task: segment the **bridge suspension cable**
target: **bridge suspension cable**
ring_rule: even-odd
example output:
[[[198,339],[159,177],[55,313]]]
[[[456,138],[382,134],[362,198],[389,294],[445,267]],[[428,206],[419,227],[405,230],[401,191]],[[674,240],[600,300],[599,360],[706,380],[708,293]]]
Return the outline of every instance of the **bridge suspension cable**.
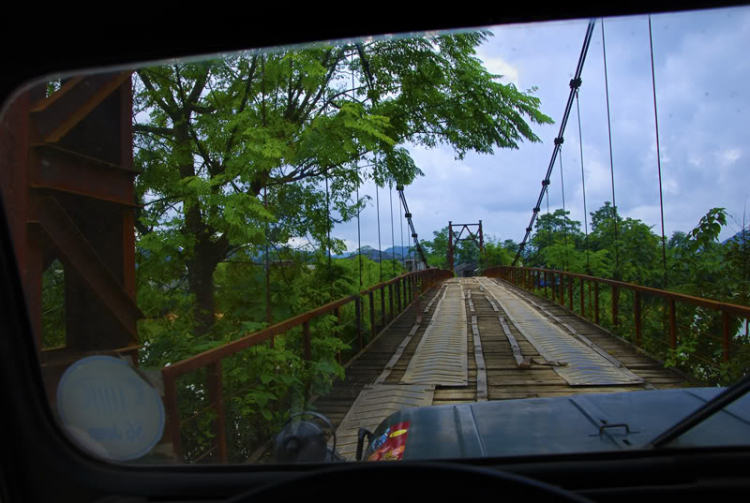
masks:
[[[659,187],[661,221],[662,241],[662,249],[664,276],[664,283],[663,288],[666,289],[668,284],[668,276],[666,258],[666,244],[664,222],[664,209],[663,202],[662,179],[660,153],[659,131],[657,105],[654,62],[653,42],[651,17],[649,14],[648,18],[650,51],[652,83],[654,110],[654,116],[657,160]]]
[[[526,229],[526,233],[520,245],[517,253],[513,261],[513,265],[515,265],[523,252],[531,233],[545,195],[548,190],[551,174],[557,157],[559,153],[562,140],[573,103],[573,99],[577,90],[581,84],[581,75],[593,33],[595,23],[595,19],[589,21],[583,44],[574,76],[570,83],[571,91],[565,109],[549,165],[544,179],[542,182],[542,189],[533,211],[529,225]],[[559,144],[557,139],[560,139]]]
[[[359,284],[361,290],[363,285],[362,270],[361,242],[361,235],[360,216],[361,210],[359,198],[359,187],[360,183],[358,179],[357,183],[356,194],[358,207],[357,208],[357,224],[358,242],[358,246],[357,250],[358,254],[359,270]]]
[[[383,280],[382,254],[381,234],[380,217],[379,198],[378,183],[375,184],[376,200],[377,221],[378,239],[379,263],[379,280],[382,284]]]
[[[617,214],[615,194],[615,187],[614,170],[611,125],[610,102],[609,97],[608,76],[604,25],[604,21],[602,18],[601,27],[604,68],[605,89],[608,129],[608,135],[611,175],[612,199],[612,211],[614,226],[614,244],[616,264],[615,277],[619,278],[620,269],[619,262],[618,230],[617,219]]]
[[[566,210],[564,181],[563,156],[562,148],[560,148],[559,153],[560,174],[561,180],[562,205],[563,211],[563,224],[564,242],[566,249],[565,270],[567,271],[569,267],[568,233],[567,224],[566,217],[567,219]],[[563,138],[561,137],[557,139],[559,139],[561,145],[563,142]]]
[[[576,93],[576,102],[579,136],[580,156],[581,170],[582,190],[583,198],[584,216],[585,234],[584,243],[586,254],[587,273],[591,274],[590,266],[587,219],[588,215],[587,211],[586,196],[585,179],[583,155],[583,146],[579,96],[579,91],[577,88]]]
[[[392,183],[389,183],[389,191],[390,213],[391,224],[392,244],[392,256],[393,276],[396,277],[396,271],[395,248],[395,234],[393,214]]]
[[[413,224],[412,215],[409,211],[408,205],[404,193],[404,187],[400,185],[397,185],[397,190],[399,193],[402,204],[405,211],[404,215],[406,218],[408,223],[408,227],[411,231],[415,249],[419,256],[422,262],[427,268],[428,264],[418,239],[418,235]]]
[[[330,300],[333,301],[333,277],[331,272],[332,268],[331,247],[331,222],[330,205],[329,182],[328,175],[325,179],[326,199],[327,229],[327,258],[328,274],[330,286],[329,291]]]
[[[404,250],[403,224],[403,221],[405,209],[403,208],[403,204],[401,200],[399,200],[399,205],[401,206],[400,219],[400,226],[401,248],[401,252],[402,264],[406,269]]]

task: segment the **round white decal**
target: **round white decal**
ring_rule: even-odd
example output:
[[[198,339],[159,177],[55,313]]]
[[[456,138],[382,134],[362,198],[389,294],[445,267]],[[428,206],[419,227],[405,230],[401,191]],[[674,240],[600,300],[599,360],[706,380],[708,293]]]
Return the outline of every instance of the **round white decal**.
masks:
[[[81,359],[67,369],[61,379],[57,392],[57,406],[63,424],[78,443],[92,453],[113,460],[132,460],[143,456],[149,452],[162,437],[165,420],[164,406],[158,392],[142,378],[123,360],[107,356],[92,356]]]

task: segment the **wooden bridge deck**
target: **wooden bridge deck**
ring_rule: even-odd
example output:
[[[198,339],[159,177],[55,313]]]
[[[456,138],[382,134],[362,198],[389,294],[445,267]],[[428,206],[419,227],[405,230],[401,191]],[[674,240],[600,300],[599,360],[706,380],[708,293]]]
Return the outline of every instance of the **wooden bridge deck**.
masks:
[[[459,284],[467,316],[468,386],[436,386],[431,405],[443,405],[481,401],[484,395],[489,400],[501,400],[559,396],[587,393],[617,392],[695,386],[681,374],[665,368],[657,361],[599,327],[549,300],[531,295],[502,280],[482,278],[454,278],[436,286],[422,296],[418,311],[416,305],[412,305],[346,366],[346,379],[335,383],[330,393],[316,400],[315,409],[329,417],[335,427],[339,427],[359,395],[367,386],[376,383],[389,385],[401,383],[408,365],[414,356],[439,303],[439,297],[445,293],[446,283],[452,284],[451,295],[457,295]],[[531,307],[558,326],[563,322],[620,362],[635,375],[643,379],[643,383],[620,385],[594,386],[572,386],[547,364],[535,348],[511,321],[502,307],[486,297],[488,293],[480,281],[484,283],[495,281],[511,294],[531,300],[547,312]],[[526,369],[519,367],[509,340],[497,316],[502,316],[509,331],[516,340],[523,358],[532,358]],[[477,370],[474,339],[480,341],[485,370]],[[472,317],[476,317],[477,336],[472,329]],[[419,327],[415,329],[417,315],[421,316]]]

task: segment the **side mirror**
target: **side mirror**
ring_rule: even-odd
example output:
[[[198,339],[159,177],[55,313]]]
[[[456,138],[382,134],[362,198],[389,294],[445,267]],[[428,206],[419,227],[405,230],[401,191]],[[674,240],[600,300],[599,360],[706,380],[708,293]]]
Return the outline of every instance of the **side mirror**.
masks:
[[[364,448],[364,443],[367,438],[368,442],[374,438],[374,434],[365,428],[361,426],[358,431],[358,439],[356,453],[356,460],[361,461],[363,456]]]

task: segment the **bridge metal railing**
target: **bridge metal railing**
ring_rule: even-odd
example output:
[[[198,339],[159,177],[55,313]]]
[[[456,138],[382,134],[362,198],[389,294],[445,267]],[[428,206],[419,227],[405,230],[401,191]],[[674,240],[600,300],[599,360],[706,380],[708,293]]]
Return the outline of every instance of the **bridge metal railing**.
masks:
[[[708,367],[721,371],[722,364],[729,365],[742,351],[743,363],[750,354],[750,339],[738,329],[744,325],[746,331],[750,317],[750,307],[717,301],[619,281],[570,272],[527,267],[497,266],[483,271],[486,276],[500,278],[514,285],[557,302],[575,313],[628,339],[638,347],[670,357],[673,365],[678,366],[674,361],[694,360],[696,365]],[[644,320],[648,317],[652,327],[661,325],[661,335],[644,336]],[[707,339],[708,354],[698,354],[697,347],[701,341],[696,339]],[[604,309],[603,318],[600,301],[603,297],[608,304]],[[628,299],[621,292],[629,292]],[[664,351],[653,351],[661,346]],[[625,324],[629,330],[621,330]]]
[[[227,462],[227,435],[225,411],[225,402],[229,397],[225,395],[222,374],[222,361],[248,349],[269,341],[272,345],[275,338],[296,330],[301,330],[301,358],[309,365],[312,359],[312,348],[311,321],[327,316],[335,316],[339,327],[352,324],[356,327],[354,339],[348,343],[357,343],[358,353],[394,319],[416,302],[418,307],[421,295],[439,281],[452,277],[452,272],[438,269],[429,269],[404,274],[361,291],[357,294],[345,297],[238,339],[163,368],[161,372],[164,386],[165,404],[167,416],[167,434],[171,439],[174,456],[179,461],[184,460],[181,427],[202,417],[212,422],[210,436],[213,440],[213,446],[196,456],[191,456],[193,462],[198,462],[206,458],[220,462]],[[178,378],[195,373],[205,373],[207,395],[195,411],[181,412],[178,406]],[[351,320],[345,324],[342,319],[344,311],[350,305],[354,307]],[[252,387],[252,383],[242,390]]]

